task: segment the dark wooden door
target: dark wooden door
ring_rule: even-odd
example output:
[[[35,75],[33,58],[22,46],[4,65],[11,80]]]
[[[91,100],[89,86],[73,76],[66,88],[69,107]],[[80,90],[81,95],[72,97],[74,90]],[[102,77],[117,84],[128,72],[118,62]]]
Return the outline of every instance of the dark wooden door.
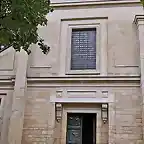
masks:
[[[78,114],[74,113],[76,114],[72,113],[69,113],[67,119],[67,140],[66,144],[96,144],[96,114],[81,113],[81,114],[76,113]]]
[[[82,116],[74,114],[70,113],[72,114],[68,114],[67,121],[67,144],[82,144]]]

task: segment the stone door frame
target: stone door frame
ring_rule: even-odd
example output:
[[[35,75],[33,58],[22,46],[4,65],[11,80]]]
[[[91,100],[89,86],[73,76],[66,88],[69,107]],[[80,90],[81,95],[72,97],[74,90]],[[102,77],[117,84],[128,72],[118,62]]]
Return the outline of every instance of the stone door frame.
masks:
[[[100,143],[101,133],[100,134],[101,130],[100,132],[101,128],[101,122],[102,124],[101,117],[101,109],[100,105],[93,104],[91,107],[89,104],[83,104],[83,106],[78,107],[74,104],[70,105],[72,106],[67,105],[63,105],[62,119],[61,138],[62,138],[61,140],[61,144],[66,144],[66,140],[67,124],[67,114],[70,113],[95,113],[96,115],[96,144],[99,144]]]

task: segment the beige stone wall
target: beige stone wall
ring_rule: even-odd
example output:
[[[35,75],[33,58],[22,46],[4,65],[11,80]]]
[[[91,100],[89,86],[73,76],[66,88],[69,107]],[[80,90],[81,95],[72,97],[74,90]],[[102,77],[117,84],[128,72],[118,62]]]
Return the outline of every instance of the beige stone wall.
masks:
[[[86,97],[99,98],[106,96],[103,95],[95,94],[97,90],[99,92],[105,91],[109,93],[106,97],[108,97],[113,94],[113,100],[109,104],[109,119],[107,124],[103,124],[99,116],[98,121],[97,144],[137,144],[142,138],[142,108],[141,104],[142,100],[140,85],[140,64],[139,43],[137,33],[137,29],[133,23],[134,16],[143,12],[141,7],[138,3],[124,4],[109,3],[105,4],[92,3],[88,0],[86,6],[81,3],[75,3],[75,7],[69,4],[67,6],[55,4],[56,10],[48,16],[49,22],[47,27],[39,28],[39,33],[45,40],[46,44],[50,45],[51,49],[48,55],[44,55],[37,46],[33,45],[31,46],[32,54],[28,56],[23,53],[16,55],[15,51],[11,48],[1,53],[0,54],[0,96],[5,95],[4,102],[0,108],[0,144],[64,144],[65,140],[64,134],[65,136],[66,114],[62,116],[62,120],[59,124],[55,119],[55,103],[51,102],[51,97],[55,96],[59,92],[67,92],[64,97],[73,97],[77,98],[82,96]],[[106,24],[103,33],[107,35],[106,39],[102,41],[100,49],[103,45],[106,49],[105,54],[101,53],[101,57],[107,56],[103,61],[103,63],[106,67],[105,77],[100,78],[99,75],[95,76],[85,76],[85,78],[81,75],[74,77],[65,77],[65,65],[61,62],[66,60],[64,54],[66,52],[61,45],[61,38],[66,39],[63,32],[67,33],[66,28],[62,32],[62,26],[64,21],[70,21],[81,20],[83,19],[88,21],[106,19]],[[71,106],[64,104],[62,110],[66,112],[65,108]],[[100,104],[95,104],[98,108],[97,112],[100,114]],[[110,76],[116,76],[108,80],[107,74]],[[118,80],[123,76],[125,76],[122,80]],[[105,41],[107,38],[107,43],[105,46]],[[50,80],[52,76],[55,80]],[[87,108],[87,105],[81,106]],[[37,77],[37,80],[32,78]],[[44,77],[43,80],[39,78]],[[73,107],[77,106],[75,103]],[[91,105],[90,107],[95,107]]]
[[[0,54],[0,77],[1,79],[10,78],[14,77],[15,73],[15,52],[13,48],[10,48],[6,50],[1,53]]]
[[[33,88],[35,89],[28,89],[27,96],[26,106],[25,110],[24,121],[23,136],[22,140],[22,144],[39,143],[44,143],[53,144],[54,139],[55,123],[55,111],[54,109],[55,107],[56,106],[51,103],[50,102],[50,95],[51,90],[49,89],[37,89]]]
[[[0,107],[0,143],[3,144],[8,144],[8,137],[9,125],[11,113],[12,101],[12,95],[13,91],[11,90],[1,90],[0,88],[0,96],[1,100]]]
[[[116,109],[115,113],[116,127],[116,143],[136,143],[137,141],[142,139],[142,135],[141,120],[141,100],[140,89],[125,89],[125,88],[115,93],[115,105]]]
[[[137,39],[137,34],[136,27],[131,20],[115,20],[113,21],[109,21],[108,28],[108,74],[111,75],[139,75],[140,73],[139,67],[140,63],[139,54],[139,45]]]
[[[110,105],[110,114],[109,116],[110,118],[113,122],[109,125],[109,129],[111,132],[110,137],[111,143],[125,144],[128,143],[136,144],[141,140],[142,140],[142,127],[141,106],[141,102],[142,98],[140,93],[140,89],[138,88],[119,88],[114,90],[115,96],[115,103]]]
[[[110,93],[114,95],[114,103],[111,104],[109,109],[109,113],[110,117],[108,124],[103,124],[101,121],[100,128],[100,144],[107,144],[109,140],[113,141],[113,143],[120,144],[125,144],[129,143],[134,144],[140,140],[142,139],[141,114],[141,110],[140,101],[141,103],[140,89],[138,88],[129,87],[125,88],[118,88],[112,87],[114,88],[106,88]],[[61,123],[62,122],[58,123],[55,121],[55,108],[53,103],[50,103],[50,96],[54,94],[56,90],[57,89],[41,88],[29,88],[27,94],[27,98],[25,112],[24,122],[23,135],[22,144],[41,143],[52,144],[57,143],[55,144],[60,143],[62,134],[66,130],[62,130]],[[87,105],[80,105],[79,103],[79,108],[84,106],[87,107]],[[100,87],[102,88],[95,88],[95,90],[99,90],[104,88]],[[70,105],[66,105],[63,107],[73,107]],[[78,105],[74,104],[72,106],[77,107]],[[92,106],[95,107],[99,106],[96,104]],[[72,88],[75,89],[79,89],[77,88]],[[112,114],[114,113],[115,115]],[[66,127],[66,122],[65,125]]]
[[[29,59],[29,65],[28,76],[32,77],[36,76],[37,77],[49,76],[64,75],[61,69],[63,67],[63,63],[60,63],[62,58],[61,52],[64,47],[60,45],[62,36],[64,40],[67,39],[62,30],[62,25],[63,21],[68,20],[66,21],[72,20],[74,21],[83,18],[83,20],[87,19],[90,21],[93,19],[97,19],[96,21],[102,18],[107,18],[107,29],[108,33],[107,38],[107,55],[108,57],[106,61],[107,65],[107,71],[109,75],[139,75],[140,73],[139,66],[140,62],[139,57],[139,47],[137,35],[135,26],[133,22],[135,14],[142,13],[142,9],[138,4],[131,6],[127,5],[123,6],[119,5],[114,5],[105,5],[104,6],[100,5],[77,7],[60,7],[56,8],[54,12],[48,16],[49,22],[47,28],[40,28],[39,31],[41,35],[45,40],[51,47],[50,53],[46,56],[41,53],[40,50],[33,46],[33,52]],[[65,66],[63,69],[65,70]]]

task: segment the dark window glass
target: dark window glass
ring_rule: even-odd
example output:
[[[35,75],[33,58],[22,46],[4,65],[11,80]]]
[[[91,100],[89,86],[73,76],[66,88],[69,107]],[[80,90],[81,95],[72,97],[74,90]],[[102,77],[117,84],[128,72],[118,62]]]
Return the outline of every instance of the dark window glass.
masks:
[[[72,30],[71,47],[71,70],[83,70],[92,69],[96,69],[96,28],[85,28],[83,29],[74,29]]]

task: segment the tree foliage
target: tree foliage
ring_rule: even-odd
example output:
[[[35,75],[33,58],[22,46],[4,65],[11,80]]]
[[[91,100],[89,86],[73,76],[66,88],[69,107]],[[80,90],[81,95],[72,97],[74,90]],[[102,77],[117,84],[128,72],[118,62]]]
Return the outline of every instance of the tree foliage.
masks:
[[[0,44],[4,46],[10,47],[11,46],[17,51],[21,51],[19,50],[24,49],[28,54],[30,53],[29,46],[32,44],[38,44],[43,53],[46,54],[49,50],[49,46],[45,45],[43,39],[39,37],[38,32],[37,34],[38,26],[38,25],[45,26],[47,25],[47,21],[46,16],[48,13],[53,11],[53,9],[50,5],[50,0],[0,0]]]
[[[50,0],[0,0],[0,46],[7,47],[8,47],[12,46],[16,51],[21,51],[19,50],[24,49],[28,54],[30,53],[29,46],[32,44],[38,44],[40,48],[44,54],[47,54],[49,50],[49,46],[48,46],[44,44],[44,40],[40,37],[39,36],[37,32],[38,28],[38,25],[45,26],[47,25],[47,21],[46,16],[48,13],[53,11],[53,9],[50,5]],[[143,6],[144,6],[144,0],[140,0]]]
[[[144,0],[140,0],[143,6],[144,8]]]

